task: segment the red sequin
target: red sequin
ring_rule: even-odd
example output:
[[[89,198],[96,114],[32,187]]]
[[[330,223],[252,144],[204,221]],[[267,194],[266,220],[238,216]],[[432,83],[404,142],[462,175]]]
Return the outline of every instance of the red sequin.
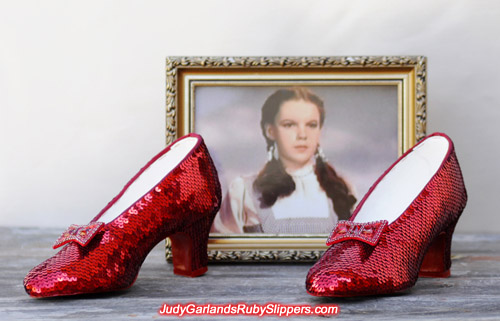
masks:
[[[136,278],[143,261],[153,247],[169,235],[173,240],[181,238],[183,243],[173,241],[175,273],[191,276],[203,274],[207,268],[207,244],[209,229],[220,205],[221,197],[220,185],[216,170],[201,136],[191,133],[188,137],[196,137],[199,141],[190,154],[159,183],[115,219],[95,230],[84,245],[77,241],[74,233],[93,229],[72,228],[67,235],[63,234],[60,245],[67,244],[56,254],[31,270],[24,279],[24,285],[28,294],[35,297],[46,297],[112,291],[128,288],[132,285]],[[99,225],[98,220],[103,213],[120,198],[128,187],[156,160],[169,151],[172,144],[152,159],[96,217],[90,222],[90,226]]]
[[[393,222],[385,227],[374,245],[358,238],[364,229],[354,232],[347,229],[342,233],[342,222],[338,231],[334,231],[330,240],[333,244],[310,270],[306,280],[306,289],[311,295],[339,297],[384,294],[407,289],[415,284],[419,273],[430,276],[448,276],[451,264],[450,255],[451,237],[456,224],[466,204],[467,196],[461,172],[451,140],[444,134],[437,133],[430,136],[438,135],[448,138],[450,145],[449,152],[438,171],[405,211]],[[425,271],[422,263],[426,253],[440,246],[441,262],[430,262],[430,269]],[[365,196],[349,220],[353,221],[362,204],[380,180],[380,178]],[[384,174],[381,179],[393,168],[391,167]],[[400,160],[413,150],[411,148]],[[446,245],[439,244],[443,239]],[[345,238],[342,234],[351,234]],[[353,224],[359,227],[359,222]]]

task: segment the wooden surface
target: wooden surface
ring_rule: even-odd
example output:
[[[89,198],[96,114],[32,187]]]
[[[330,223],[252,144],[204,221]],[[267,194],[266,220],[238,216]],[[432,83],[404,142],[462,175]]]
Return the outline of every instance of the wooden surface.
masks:
[[[44,229],[0,228],[0,320],[133,320],[180,319],[176,317],[165,317],[157,314],[163,303],[205,303],[222,304],[242,302],[264,304],[271,302],[286,304],[338,304],[340,312],[334,319],[352,320],[500,320],[500,235],[456,235],[453,244],[453,258],[452,277],[444,279],[421,278],[413,288],[397,294],[383,296],[348,299],[318,298],[308,295],[304,287],[305,277],[311,264],[228,264],[210,265],[206,275],[196,278],[185,278],[172,274],[172,266],[164,260],[164,244],[160,243],[150,254],[143,265],[136,283],[129,290],[116,293],[47,299],[33,299],[26,294],[22,284],[25,274],[33,267],[56,252],[50,247],[62,230]],[[255,316],[184,316],[181,320],[261,320]],[[323,316],[282,318],[268,315],[264,320],[287,320],[309,319],[325,320]]]

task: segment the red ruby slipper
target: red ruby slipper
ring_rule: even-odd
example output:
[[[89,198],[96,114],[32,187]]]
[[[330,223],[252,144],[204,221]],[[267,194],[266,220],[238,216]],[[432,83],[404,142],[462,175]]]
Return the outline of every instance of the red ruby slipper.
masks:
[[[133,285],[144,260],[153,247],[168,236],[171,238],[174,269],[174,273],[193,277],[205,273],[207,269],[207,245],[209,230],[220,205],[221,197],[220,185],[215,167],[202,138],[196,134],[190,134],[175,141],[156,156],[136,174],[117,196],[87,225],[73,225],[56,241],[54,248],[63,247],[59,252],[31,270],[24,279],[24,285],[28,294],[34,297],[48,297],[112,291],[125,289]]]
[[[425,138],[399,158],[374,184],[359,204],[348,221],[340,221],[334,229],[327,242],[330,247],[310,270],[306,280],[306,289],[311,295],[318,296],[343,297],[384,294],[411,288],[416,282],[419,275],[433,277],[446,277],[450,275],[450,252],[452,235],[456,224],[466,204],[467,196],[461,172],[451,139],[443,133],[435,133]]]

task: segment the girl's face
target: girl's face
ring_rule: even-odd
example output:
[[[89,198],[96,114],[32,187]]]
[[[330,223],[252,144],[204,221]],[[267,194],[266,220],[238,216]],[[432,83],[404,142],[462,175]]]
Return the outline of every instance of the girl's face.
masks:
[[[316,152],[320,139],[320,113],[318,108],[314,103],[302,100],[290,100],[282,103],[278,113],[275,117],[274,123],[266,125],[266,131],[268,138],[276,142],[280,159],[286,169],[293,171],[302,167],[308,163]]]

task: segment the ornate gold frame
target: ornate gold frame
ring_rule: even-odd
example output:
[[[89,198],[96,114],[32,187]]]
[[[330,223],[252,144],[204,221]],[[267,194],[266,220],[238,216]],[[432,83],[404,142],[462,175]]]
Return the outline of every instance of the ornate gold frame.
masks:
[[[260,86],[278,81],[282,83],[302,81],[319,83],[334,80],[338,83],[353,85],[397,85],[398,97],[398,130],[399,154],[403,153],[426,135],[426,58],[421,56],[345,56],[343,57],[167,57],[166,62],[166,144],[170,143],[177,138],[193,131],[194,119],[194,88],[201,85],[214,86],[236,82],[241,86],[258,79]],[[324,244],[326,237],[317,235],[281,236],[262,234],[252,234],[247,236],[211,234],[209,241],[209,261],[244,261],[248,262],[279,261],[292,262],[317,260],[326,248]],[[166,258],[171,260],[171,248],[167,238],[166,249]]]

